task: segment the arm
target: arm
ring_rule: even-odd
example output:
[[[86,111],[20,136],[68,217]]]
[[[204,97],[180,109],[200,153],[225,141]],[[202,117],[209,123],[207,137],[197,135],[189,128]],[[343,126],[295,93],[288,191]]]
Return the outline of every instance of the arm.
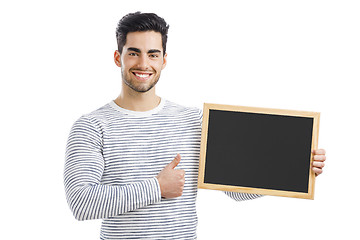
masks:
[[[323,167],[325,166],[326,154],[325,150],[323,149],[313,150],[314,157],[313,158],[313,164],[312,169],[316,175],[316,176],[320,175],[323,171]],[[245,193],[229,192],[223,192],[227,195],[233,199],[237,201],[252,200],[263,196],[264,195],[250,194]]]
[[[252,194],[244,193],[232,192],[224,191],[225,194],[231,198],[237,201],[243,201],[255,199],[264,196],[262,195]],[[202,128],[202,126],[203,113],[200,109],[199,111],[199,121]]]
[[[99,125],[91,119],[86,117],[81,117],[72,127],[68,141],[66,151],[66,157],[64,173],[64,181],[67,200],[71,210],[77,220],[82,220],[106,218],[114,216],[130,211],[161,201],[160,185],[155,177],[127,185],[117,186],[104,185],[100,184],[104,168],[104,160],[102,154],[102,135]]]
[[[262,197],[264,195],[252,194],[247,193],[231,192],[225,191],[224,193],[231,198],[237,201],[242,201],[251,200]]]

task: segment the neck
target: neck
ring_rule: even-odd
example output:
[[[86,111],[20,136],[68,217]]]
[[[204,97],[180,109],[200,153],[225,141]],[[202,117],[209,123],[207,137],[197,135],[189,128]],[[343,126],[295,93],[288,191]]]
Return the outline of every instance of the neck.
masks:
[[[153,109],[159,105],[161,98],[155,94],[155,87],[154,87],[150,90],[148,92],[142,93],[137,92],[131,89],[127,88],[127,86],[123,86],[122,90],[119,96],[115,99],[115,103],[119,106],[125,109],[135,111],[148,111]]]

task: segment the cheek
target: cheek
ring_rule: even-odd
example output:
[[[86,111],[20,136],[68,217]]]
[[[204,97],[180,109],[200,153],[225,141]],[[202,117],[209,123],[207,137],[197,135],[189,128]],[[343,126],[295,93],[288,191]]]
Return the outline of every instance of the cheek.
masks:
[[[156,70],[160,71],[160,70],[164,69],[164,68],[166,64],[163,63],[163,61],[159,61],[155,63],[154,63],[153,67],[154,66]]]
[[[165,68],[166,64],[166,62],[164,62],[160,64],[160,68],[163,69]]]
[[[121,63],[123,68],[126,69],[132,68],[130,67],[133,66],[137,63],[136,62],[133,58],[126,57],[125,55],[125,57],[121,59]]]

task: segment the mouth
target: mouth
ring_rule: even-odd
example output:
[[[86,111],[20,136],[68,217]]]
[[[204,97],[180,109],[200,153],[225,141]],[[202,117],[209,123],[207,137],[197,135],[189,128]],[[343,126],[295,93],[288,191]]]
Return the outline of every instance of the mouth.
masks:
[[[145,81],[149,79],[153,74],[154,73],[140,72],[132,72],[132,73],[136,78],[137,79],[141,81]]]

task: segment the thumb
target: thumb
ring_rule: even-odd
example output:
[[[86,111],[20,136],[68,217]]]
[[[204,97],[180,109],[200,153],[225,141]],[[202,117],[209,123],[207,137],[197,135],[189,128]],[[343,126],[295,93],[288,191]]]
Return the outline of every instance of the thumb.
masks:
[[[173,169],[180,163],[181,158],[180,154],[177,154],[177,155],[172,162],[169,163],[166,167]]]

